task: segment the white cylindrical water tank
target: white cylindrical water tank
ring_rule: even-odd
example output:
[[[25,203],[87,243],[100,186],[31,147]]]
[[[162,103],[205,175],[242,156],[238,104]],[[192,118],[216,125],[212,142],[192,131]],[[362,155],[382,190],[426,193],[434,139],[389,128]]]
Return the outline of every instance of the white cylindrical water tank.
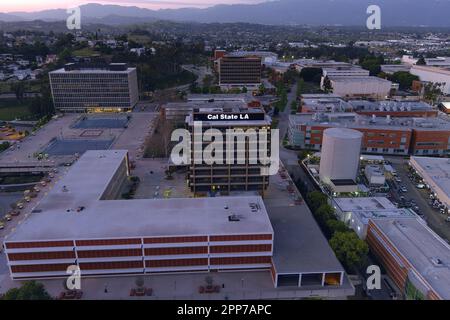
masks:
[[[355,180],[358,174],[361,147],[363,134],[356,130],[344,128],[331,128],[324,131],[321,153],[320,168],[320,179],[324,182],[329,184],[331,180]]]

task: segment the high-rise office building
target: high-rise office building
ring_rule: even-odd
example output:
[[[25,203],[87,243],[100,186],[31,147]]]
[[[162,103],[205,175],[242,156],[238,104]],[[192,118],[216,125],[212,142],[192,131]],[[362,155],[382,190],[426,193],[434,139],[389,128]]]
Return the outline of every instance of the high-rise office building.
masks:
[[[137,103],[139,98],[138,94],[137,73],[136,68],[130,68],[124,63],[98,64],[85,64],[72,63],[64,65],[65,67],[49,73],[51,89],[54,103],[56,109],[65,112],[118,112],[131,110]]]
[[[187,125],[192,135],[191,160],[189,168],[189,185],[192,192],[197,193],[215,192],[226,193],[234,191],[259,191],[262,195],[269,185],[269,176],[262,174],[263,167],[267,168],[271,165],[260,162],[260,152],[266,152],[267,157],[271,157],[271,120],[262,109],[240,108],[218,108],[213,110],[204,108],[202,109],[195,109],[191,115],[187,117]],[[219,130],[224,136],[220,150],[215,150],[215,156],[218,156],[217,152],[222,152],[223,163],[207,163],[204,157],[205,149],[212,143],[205,138],[209,129]],[[257,144],[251,142],[252,131],[258,138]],[[232,139],[227,139],[227,132],[232,132],[237,135]],[[265,141],[259,133],[266,131],[268,136]],[[233,163],[227,158],[231,153],[233,157]],[[242,138],[244,142],[241,146],[237,142]]]
[[[261,57],[257,56],[237,56],[227,55],[219,59],[219,86],[228,88],[235,87],[248,87],[250,88],[259,86],[261,83],[261,67],[262,69]]]

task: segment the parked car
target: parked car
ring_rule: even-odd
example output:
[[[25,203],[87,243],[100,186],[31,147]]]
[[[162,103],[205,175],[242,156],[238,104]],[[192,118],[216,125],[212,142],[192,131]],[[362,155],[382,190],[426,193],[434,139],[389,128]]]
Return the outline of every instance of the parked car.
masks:
[[[418,184],[417,183],[416,188],[421,189],[425,189],[425,185],[423,184]]]

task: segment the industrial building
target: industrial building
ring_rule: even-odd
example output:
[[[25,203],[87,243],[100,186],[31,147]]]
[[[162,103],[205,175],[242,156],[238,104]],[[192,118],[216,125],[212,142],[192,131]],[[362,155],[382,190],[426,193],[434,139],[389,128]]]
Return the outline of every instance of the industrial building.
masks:
[[[411,66],[412,65],[402,64],[391,64],[389,65],[381,65],[381,71],[386,74],[390,74],[391,75],[397,72],[410,72]]]
[[[255,89],[261,85],[262,61],[260,56],[238,56],[226,55],[218,60],[219,80],[219,85],[223,88],[229,89],[235,87],[241,88],[245,87],[251,89]]]
[[[65,112],[119,112],[132,110],[139,100],[137,77],[136,68],[130,68],[124,63],[98,64],[74,63],[69,63],[62,68],[49,73],[50,85],[55,108],[60,111]]]
[[[267,156],[271,152],[270,131],[271,121],[270,117],[265,114],[264,110],[257,108],[235,108],[217,108],[212,110],[208,108],[202,108],[194,109],[193,113],[186,118],[186,124],[191,133],[192,138],[192,152],[191,163],[189,167],[189,186],[192,192],[197,193],[219,192],[227,194],[234,191],[256,191],[262,194],[267,189],[269,182],[269,176],[260,174],[262,167],[269,167],[271,164],[263,165],[249,155],[258,153],[260,148],[259,142],[256,148],[245,138],[245,150],[235,149],[235,140],[223,140],[223,159],[227,159],[227,151],[230,147],[236,157],[234,163],[212,164],[207,164],[201,157],[205,147],[211,142],[201,140],[204,132],[210,129],[216,129],[225,134],[228,130],[235,132],[242,129],[244,133],[248,129],[252,129],[258,134],[262,129],[268,132],[266,147]],[[196,123],[201,123],[202,134],[194,132]],[[200,162],[195,161],[200,156]]]
[[[240,270],[270,270],[272,265],[273,245],[273,230],[262,199],[257,196],[173,199],[169,201],[164,199],[114,200],[128,174],[128,157],[126,151],[113,150],[109,151],[87,151],[43,199],[30,215],[3,241],[12,279],[28,279],[65,277],[68,265],[79,265],[83,276],[150,274],[177,272],[198,272]]]
[[[322,182],[331,186],[337,192],[353,192],[357,190],[356,179],[358,173],[360,157],[360,153],[363,134],[359,131],[343,128],[332,128],[324,131],[323,136],[323,142],[321,151],[320,168],[319,175]]]
[[[450,159],[446,158],[440,158],[420,157],[414,156],[410,159],[409,163],[423,179],[430,189],[443,204],[450,210]]]
[[[365,153],[403,155],[411,154],[416,155],[445,155],[450,153],[450,122],[440,118],[413,118],[409,117],[393,118],[389,116],[383,117],[357,115],[356,113],[318,113],[316,114],[300,114],[290,115],[289,120],[288,138],[291,145],[303,149],[320,150],[322,142],[323,131],[329,128],[349,128],[357,130],[364,134],[361,152]]]
[[[364,77],[360,76],[344,76],[346,77],[338,76],[339,77],[334,76],[332,77],[328,77],[331,83],[332,93],[339,95],[345,98],[362,98],[385,99],[389,96],[392,88],[392,82],[387,80],[376,77],[368,76]]]

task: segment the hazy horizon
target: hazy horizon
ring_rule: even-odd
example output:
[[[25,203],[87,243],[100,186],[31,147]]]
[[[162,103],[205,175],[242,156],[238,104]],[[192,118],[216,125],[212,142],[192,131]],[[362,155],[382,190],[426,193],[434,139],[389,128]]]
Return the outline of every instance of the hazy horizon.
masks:
[[[69,8],[89,3],[106,4],[112,4],[126,6],[133,6],[155,10],[162,9],[174,9],[186,7],[190,7],[205,8],[220,4],[254,4],[268,1],[270,0],[102,0],[98,1],[80,0],[43,0],[38,2],[34,0],[16,0],[12,2],[0,4],[0,12],[8,13],[21,11],[28,12],[38,11],[52,9],[62,9]]]

